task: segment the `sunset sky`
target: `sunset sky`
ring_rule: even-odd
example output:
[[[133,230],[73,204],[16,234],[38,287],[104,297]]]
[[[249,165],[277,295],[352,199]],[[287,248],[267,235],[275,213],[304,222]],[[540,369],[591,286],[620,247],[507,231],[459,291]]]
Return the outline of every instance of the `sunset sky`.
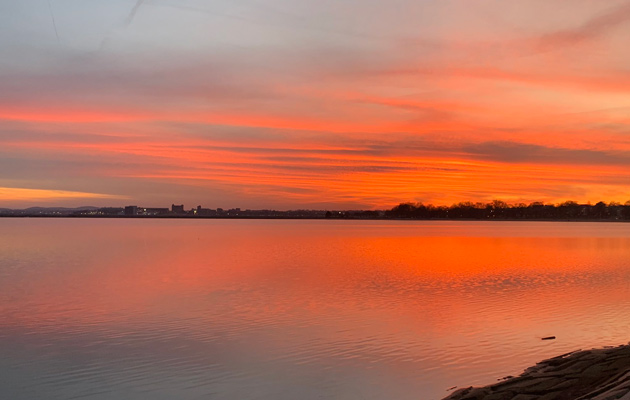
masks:
[[[509,202],[630,201],[630,1],[560,0],[113,0],[0,0],[0,207],[60,206],[168,206],[172,203],[213,208],[389,208],[401,202],[412,201],[448,205],[454,202],[500,199]]]

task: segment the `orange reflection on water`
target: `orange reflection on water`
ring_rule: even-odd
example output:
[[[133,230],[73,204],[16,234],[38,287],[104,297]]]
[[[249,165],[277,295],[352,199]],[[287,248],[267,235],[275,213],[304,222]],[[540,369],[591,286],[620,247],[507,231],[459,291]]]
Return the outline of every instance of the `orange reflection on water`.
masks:
[[[79,331],[100,342],[140,333],[160,345],[174,338],[194,342],[195,355],[212,357],[218,346],[232,348],[237,359],[245,352],[252,365],[323,365],[334,370],[368,371],[375,368],[381,378],[402,384],[441,385],[442,390],[457,383],[487,383],[489,378],[512,373],[540,359],[583,347],[623,343],[629,326],[624,315],[630,311],[630,237],[619,224],[462,223],[334,221],[126,220],[10,220],[0,232],[0,250],[4,279],[0,282],[2,326],[6,332],[36,332],[40,335],[62,337]],[[557,335],[557,342],[541,342],[541,336]],[[540,232],[540,237],[527,236],[529,231]]]
[[[250,226],[247,221],[205,221],[185,222],[161,221],[98,221],[104,225],[98,228],[78,222],[70,242],[67,235],[50,235],[33,231],[28,235],[11,239],[5,246],[22,257],[36,261],[38,256],[55,255],[50,262],[62,261],[65,266],[53,265],[48,268],[59,270],[58,276],[30,276],[31,295],[46,292],[41,302],[53,306],[46,312],[53,312],[55,301],[74,296],[78,307],[66,311],[79,317],[88,309],[107,309],[113,313],[137,303],[149,304],[159,298],[193,293],[232,290],[264,291],[269,298],[279,301],[289,293],[309,297],[309,302],[338,293],[360,297],[361,302],[379,302],[379,297],[372,299],[355,292],[386,281],[391,290],[409,295],[415,290],[451,290],[452,297],[464,290],[492,289],[509,291],[546,289],[559,277],[578,280],[582,275],[614,269],[626,259],[630,242],[629,238],[593,238],[589,237],[549,238],[380,236],[353,231],[347,236],[332,233],[320,224],[313,231],[306,226],[278,226],[277,222],[256,221]],[[533,286],[522,287],[513,283],[516,278]],[[37,243],[38,252],[33,253],[33,243]],[[161,224],[168,224],[168,229],[162,229]]]

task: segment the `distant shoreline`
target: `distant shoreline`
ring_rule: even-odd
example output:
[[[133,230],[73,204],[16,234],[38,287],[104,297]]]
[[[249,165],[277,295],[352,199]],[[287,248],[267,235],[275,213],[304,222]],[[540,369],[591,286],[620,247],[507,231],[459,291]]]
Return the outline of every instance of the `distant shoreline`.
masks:
[[[331,218],[318,216],[305,216],[301,217],[289,216],[207,216],[185,215],[135,215],[131,216],[119,215],[65,215],[43,214],[33,214],[31,215],[0,215],[0,218],[40,218],[71,219],[177,219],[192,220],[205,219],[224,220],[228,219],[239,220],[319,220],[342,221],[358,221],[362,220],[377,221],[438,221],[445,222],[452,221],[475,222],[595,222],[628,223],[630,220],[616,219],[535,219],[503,218],[482,219],[468,218],[405,218],[383,217],[335,217]]]
[[[75,208],[59,207],[33,207],[22,209],[0,208],[0,217],[60,217],[83,218],[191,218],[214,219],[340,219],[367,220],[401,220],[446,221],[450,220],[463,221],[566,221],[611,222],[630,221],[630,200],[624,204],[613,202],[608,203],[603,202],[582,204],[572,201],[556,204],[546,204],[535,202],[528,205],[523,203],[511,204],[498,200],[487,203],[460,202],[449,206],[436,206],[419,203],[402,203],[390,209],[384,210],[365,210],[359,209],[347,210],[305,209],[280,210],[268,209],[217,208],[212,209],[199,206],[186,210],[183,204],[173,204],[169,207],[142,207],[135,205],[120,207],[102,207],[84,206]]]

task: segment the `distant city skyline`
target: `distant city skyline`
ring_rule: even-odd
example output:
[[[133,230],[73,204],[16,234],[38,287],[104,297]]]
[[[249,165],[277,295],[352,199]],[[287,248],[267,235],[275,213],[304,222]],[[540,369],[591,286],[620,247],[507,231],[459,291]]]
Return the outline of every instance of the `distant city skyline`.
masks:
[[[0,4],[0,208],[140,204],[151,208],[180,203],[256,209],[386,209],[404,201],[448,205],[461,201],[551,202],[630,201],[630,91],[628,38],[630,34],[630,5],[629,1],[463,0],[352,0],[341,2],[313,0],[180,0],[43,1],[25,0]]]
[[[79,218],[177,218],[248,219],[410,219],[433,220],[507,220],[584,221],[602,221],[617,222],[630,220],[630,200],[624,204],[613,202],[598,202],[594,204],[581,204],[571,201],[555,204],[545,204],[541,202],[511,204],[498,200],[487,203],[459,202],[450,206],[436,206],[431,204],[413,203],[402,203],[390,209],[380,210],[331,210],[301,209],[291,210],[224,208],[206,208],[199,205],[188,209],[182,204],[173,204],[169,207],[149,207],[134,205],[119,207],[84,207],[74,208],[52,207],[35,207],[23,209],[12,209],[0,208],[0,217],[56,217]]]

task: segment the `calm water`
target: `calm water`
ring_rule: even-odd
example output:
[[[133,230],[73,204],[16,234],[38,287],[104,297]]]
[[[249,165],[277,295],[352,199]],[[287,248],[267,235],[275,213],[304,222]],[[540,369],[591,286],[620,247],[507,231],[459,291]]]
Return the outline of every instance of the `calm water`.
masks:
[[[508,374],[514,375],[539,360],[576,349],[627,343],[630,339],[630,224],[600,223],[423,222],[357,221],[142,220],[1,219],[0,224],[0,399],[440,399],[454,385],[486,384]],[[556,341],[540,341],[540,337],[556,335]]]

